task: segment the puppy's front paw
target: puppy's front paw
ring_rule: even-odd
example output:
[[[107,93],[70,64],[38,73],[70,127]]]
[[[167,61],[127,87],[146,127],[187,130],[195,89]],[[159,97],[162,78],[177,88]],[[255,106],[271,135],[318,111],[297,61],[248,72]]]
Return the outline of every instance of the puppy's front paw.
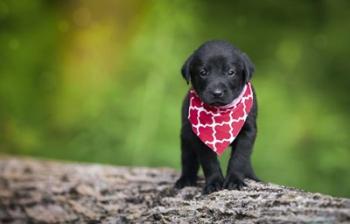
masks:
[[[238,189],[239,190],[243,188],[245,186],[247,186],[244,182],[242,177],[237,176],[239,175],[229,174],[225,179],[224,184],[224,188],[230,190]]]
[[[221,190],[223,185],[224,179],[222,176],[214,176],[216,177],[209,178],[206,181],[206,183],[203,190],[203,194],[209,194],[213,192]]]
[[[197,178],[193,177],[190,177],[182,176],[176,181],[175,186],[175,188],[180,189],[181,189],[187,186],[196,186],[196,182]]]

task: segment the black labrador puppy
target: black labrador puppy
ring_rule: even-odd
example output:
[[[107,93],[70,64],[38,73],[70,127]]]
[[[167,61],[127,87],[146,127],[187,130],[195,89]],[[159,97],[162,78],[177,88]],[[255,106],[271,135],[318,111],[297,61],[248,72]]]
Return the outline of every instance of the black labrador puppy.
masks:
[[[217,156],[215,152],[200,140],[198,136],[194,133],[188,118],[189,110],[189,92],[184,100],[182,110],[181,149],[182,172],[180,177],[175,184],[176,189],[196,185],[198,169],[201,164],[205,177],[205,186],[202,193],[206,194],[223,189],[239,189],[246,185],[243,178],[249,178],[258,181],[252,167],[250,158],[256,136],[257,128],[256,122],[257,112],[257,104],[254,89],[252,89],[253,99],[253,103],[244,123],[238,135],[231,144],[232,149],[226,177],[223,176]],[[250,80],[254,71],[254,66],[247,55],[226,41],[208,41],[202,45],[187,59],[182,68],[182,74],[187,82],[192,84],[192,88],[198,95],[200,99],[204,104],[212,106],[223,106],[229,104],[240,95],[244,87]]]

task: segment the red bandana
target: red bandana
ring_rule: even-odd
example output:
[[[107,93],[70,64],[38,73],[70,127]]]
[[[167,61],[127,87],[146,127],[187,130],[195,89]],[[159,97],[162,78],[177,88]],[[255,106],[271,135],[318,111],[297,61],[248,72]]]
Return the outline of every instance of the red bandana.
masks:
[[[253,93],[250,81],[244,88],[241,94],[231,103],[227,105],[219,107],[215,107],[204,104],[192,88],[189,93],[190,101],[188,118],[192,126],[193,131],[201,140],[204,143],[220,156],[225,150],[236,138],[244,124],[249,112],[250,112],[253,102]]]

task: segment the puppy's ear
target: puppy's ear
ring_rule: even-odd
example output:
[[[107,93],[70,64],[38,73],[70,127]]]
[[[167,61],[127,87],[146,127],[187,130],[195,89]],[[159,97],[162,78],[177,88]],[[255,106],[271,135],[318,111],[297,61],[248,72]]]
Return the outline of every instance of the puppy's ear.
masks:
[[[191,55],[185,62],[182,67],[181,72],[184,79],[186,80],[187,84],[189,84],[190,80],[190,68],[193,56]]]
[[[241,53],[241,57],[243,61],[244,69],[244,77],[245,75],[244,80],[246,84],[249,80],[251,80],[253,74],[255,70],[255,67],[251,60],[246,53],[242,52],[244,53]]]

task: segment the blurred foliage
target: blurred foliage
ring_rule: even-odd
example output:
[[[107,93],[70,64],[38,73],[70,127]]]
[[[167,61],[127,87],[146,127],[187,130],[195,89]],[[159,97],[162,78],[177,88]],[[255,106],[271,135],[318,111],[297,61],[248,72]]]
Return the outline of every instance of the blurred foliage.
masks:
[[[350,3],[345,0],[303,1],[219,1],[143,1],[139,0],[125,1],[58,1],[0,0],[0,152],[60,159],[130,165],[180,167],[179,133],[180,125],[180,109],[183,97],[188,87],[180,76],[180,69],[187,56],[203,42],[209,39],[227,39],[249,54],[257,67],[253,82],[258,93],[259,107],[259,132],[253,157],[256,172],[263,180],[341,196],[350,196],[349,91],[350,77],[349,12]],[[228,152],[221,159],[224,170],[228,157]]]

